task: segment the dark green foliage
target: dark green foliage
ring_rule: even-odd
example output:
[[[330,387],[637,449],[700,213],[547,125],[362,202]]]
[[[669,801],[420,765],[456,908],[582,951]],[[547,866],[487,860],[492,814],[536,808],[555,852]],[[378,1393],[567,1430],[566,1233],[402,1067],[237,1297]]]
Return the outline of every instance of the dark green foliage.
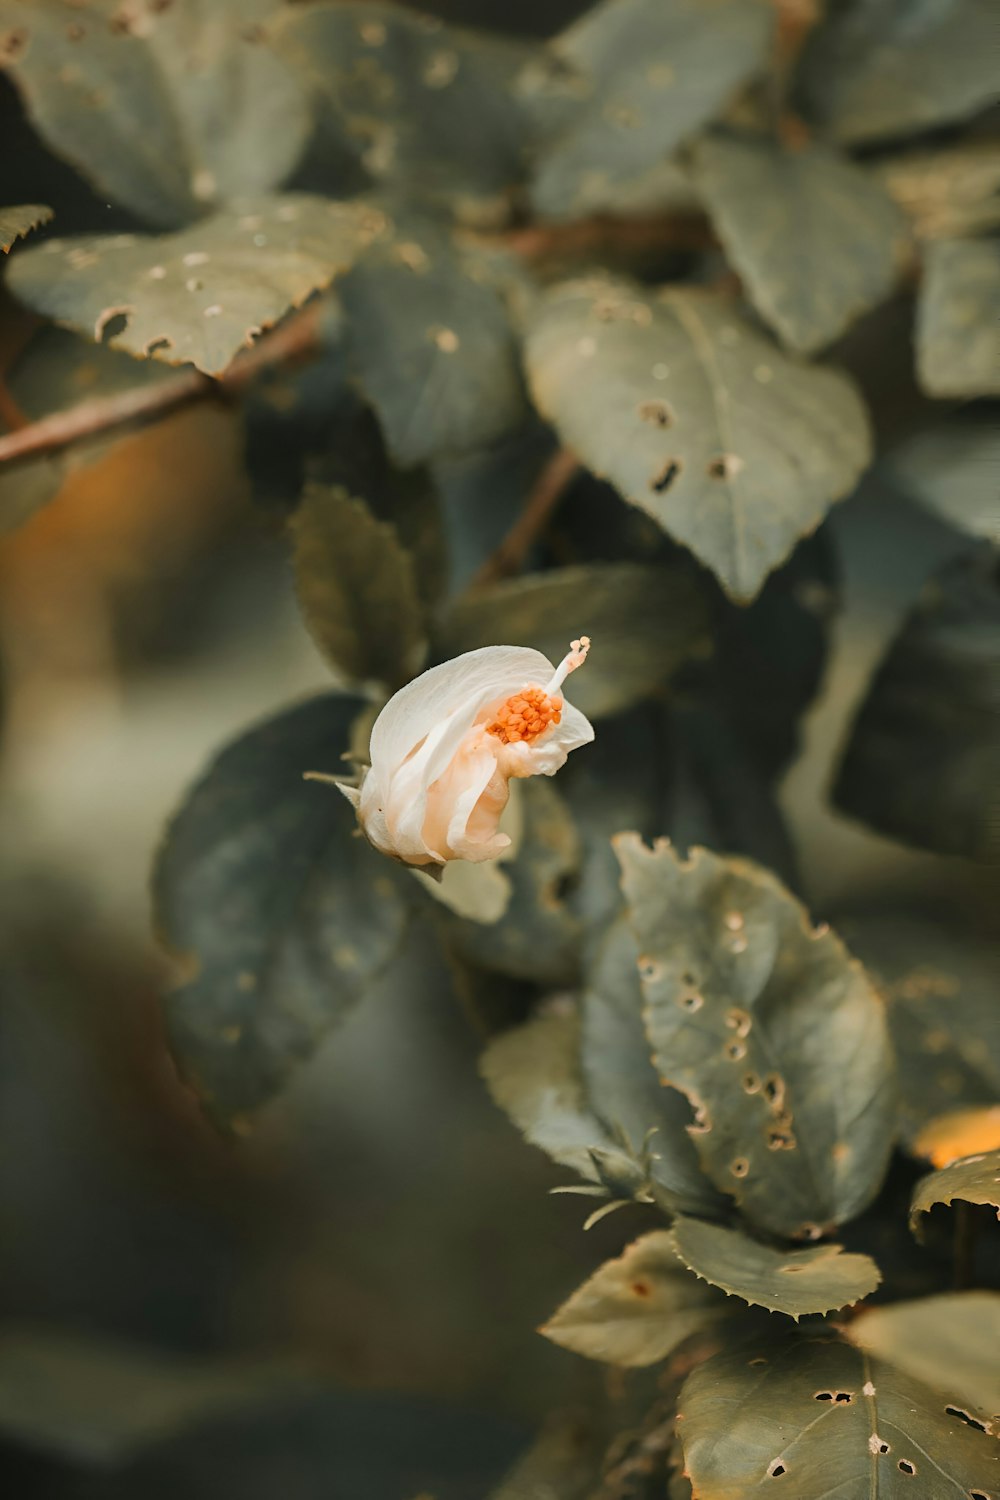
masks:
[[[341,204],[306,195],[288,195],[282,198],[246,199],[204,222],[168,236],[133,235],[54,240],[16,258],[8,277],[12,290],[32,308],[99,341],[108,330],[110,344],[141,356],[153,355],[172,364],[188,362],[210,374],[219,374],[251,339],[348,267],[367,240],[387,229],[385,215],[358,202]],[[114,328],[119,316],[126,321],[120,332]]]
[[[686,1093],[695,1111],[696,1141],[702,1166],[718,1188],[732,1195],[748,1220],[768,1233],[814,1239],[860,1211],[878,1191],[887,1164],[895,1108],[892,1060],[884,1016],[864,972],[830,931],[814,930],[793,898],[764,870],[697,850],[685,864],[667,847],[646,848],[637,838],[624,836],[617,841],[631,923],[638,944],[645,1024],[655,1067],[667,1082]]]
[[[840,0],[827,8],[826,21],[811,36],[802,71],[802,93],[805,104],[837,138],[850,144],[902,136],[968,116],[993,101],[997,82],[988,55],[994,40],[995,11],[990,0],[849,0]]]
[[[298,73],[319,108],[373,179],[413,197],[440,198],[472,214],[495,211],[495,201],[522,176],[525,123],[516,95],[516,78],[530,51],[510,42],[451,29],[396,5],[323,3],[285,6],[276,16],[270,41],[277,53]]]
[[[946,1293],[886,1307],[868,1308],[847,1326],[848,1337],[857,1347],[895,1365],[925,1385],[936,1385],[945,1374],[951,1391],[960,1402],[968,1401],[987,1412],[1000,1414],[1000,1371],[995,1354],[1000,1342],[1000,1293],[967,1291]]]
[[[851,383],[840,373],[797,365],[760,334],[726,297],[667,289],[655,292],[611,280],[593,279],[565,284],[549,294],[534,313],[525,351],[533,397],[569,446],[597,473],[608,477],[626,499],[650,512],[664,529],[710,567],[733,598],[747,603],[800,537],[814,530],[828,507],[850,489],[869,460],[870,440],[864,410]]]
[[[708,613],[703,592],[684,568],[665,569],[624,563],[557,569],[532,577],[510,581],[470,594],[446,615],[438,642],[443,657],[499,641],[535,646],[555,661],[565,653],[570,637],[586,629],[597,643],[587,664],[587,669],[573,685],[573,702],[590,717],[614,714],[650,696],[667,681],[685,659],[707,648]]]
[[[892,1500],[943,1500],[944,1495],[992,1497],[1000,1466],[995,1440],[986,1432],[986,1417],[971,1413],[982,1425],[974,1426],[947,1410],[947,1397],[921,1385],[894,1368],[834,1340],[793,1338],[781,1343],[759,1339],[713,1357],[689,1376],[680,1394],[678,1421],[686,1468],[699,1500],[714,1500],[779,1490],[778,1479],[797,1500],[824,1500],[834,1483],[846,1500],[868,1500],[874,1493]]]
[[[553,1316],[541,1331],[554,1342],[577,1353],[622,1366],[642,1366],[661,1361],[688,1338],[724,1316],[724,1302],[710,1288],[693,1280],[680,1265],[675,1248],[675,1232],[655,1231],[630,1244],[619,1258],[605,1263]]]
[[[391,968],[406,1003],[453,990],[479,1034],[482,1080],[599,1244],[595,1258],[547,1301],[526,1287],[554,1400],[579,1394],[585,1414],[559,1419],[493,1500],[999,1500],[994,1279],[1000,1094],[996,975],[984,940],[996,893],[965,861],[996,862],[1000,692],[996,477],[999,295],[995,0],[583,0],[550,8],[496,3],[507,37],[459,28],[483,16],[482,0],[441,0],[447,21],[369,0],[0,0],[0,531],[13,530],[143,420],[210,400],[245,432],[244,468],[212,517],[213,572],[241,556],[237,519],[274,564],[280,604],[253,593],[256,629],[280,626],[291,589],[338,689],[256,724],[218,753],[170,822],[154,872],[157,927],[175,970],[163,1003],[169,1046],[181,1075],[215,1123],[242,1133],[329,1038],[333,1066],[355,1040],[330,1034]],[[92,1500],[189,1493],[187,1459],[166,1452],[175,1431],[214,1495],[472,1496],[496,1481],[493,1457],[467,1477],[458,1453],[426,1463],[420,1434],[390,1404],[357,1407],[363,1439],[340,1442],[347,1405],[318,1385],[286,1395],[285,1374],[194,1359],[164,1362],[0,1331],[0,1430],[68,1462],[126,1464]],[[522,760],[492,718],[552,670],[535,659],[530,682],[467,688],[475,658],[425,698],[417,674],[497,645],[540,650],[553,667],[585,633],[589,658],[544,710],[594,721],[564,766]],[[62,529],[74,497],[0,548],[0,639],[19,751],[36,648],[18,611],[46,612],[22,573]],[[437,1151],[489,1196],[477,1280],[509,1280],[505,1165],[449,1097]],[[316,1247],[298,1244],[293,1308],[265,1313],[250,1338],[296,1338],[366,1382],[365,1313],[345,1328],[311,1302]],[[484,828],[511,774],[500,857],[418,870],[377,852],[362,835],[421,819],[420,838]],[[364,1219],[393,1244],[395,1221],[380,1172],[332,1176],[342,1243],[367,1255]],[[434,1257],[436,1161],[386,1126]],[[436,1024],[415,1004],[405,1089],[435,1091]],[[866,828],[802,807],[802,781],[836,757],[835,807]],[[588,1405],[570,1353],[629,1370]],[[447,1345],[448,1318],[422,1303],[416,1344]],[[141,513],[143,434],[125,457]],[[474,1362],[470,1388],[485,1405],[502,1401]]]
[[[212,6],[158,5],[113,8],[99,0],[4,0],[0,7],[0,63],[6,61],[39,129],[51,145],[107,193],[151,223],[167,227],[187,222],[226,200],[275,188],[290,174],[305,144],[310,122],[306,99],[287,69],[260,42],[260,22],[271,8],[269,0],[217,0]]]
[[[899,1063],[900,1126],[903,1139],[909,1144],[928,1121],[962,1107],[987,1106],[1000,1097],[1000,1013],[995,1002],[1000,978],[1000,957],[977,943],[975,933],[916,918],[859,916],[841,920],[841,930],[866,966],[886,1002],[889,1024]]]
[[[353,811],[335,788],[302,781],[306,770],[341,772],[353,721],[362,706],[360,700],[330,696],[314,699],[259,726],[225,750],[192,792],[171,824],[157,861],[154,882],[157,924],[178,965],[182,981],[167,1000],[168,1025],[181,1069],[208,1109],[221,1120],[232,1120],[266,1101],[358,999],[393,956],[407,923],[406,895],[390,867],[354,833]]]
[[[475,267],[464,264],[440,230],[404,221],[390,242],[377,244],[367,251],[344,279],[340,289],[352,355],[364,390],[378,414],[392,456],[402,468],[487,445],[518,425],[526,411],[514,337],[505,308],[495,290],[473,274]]]
[[[1000,365],[995,334],[1000,315],[1000,240],[970,240],[966,241],[941,241],[927,247],[917,335],[918,368],[922,384],[930,395],[940,397],[967,397],[1000,395]]]
[[[991,811],[1000,767],[1000,738],[997,731],[997,704],[1000,681],[1000,588],[995,555],[987,548],[950,566],[928,584],[920,601],[906,621],[876,673],[856,721],[834,791],[839,807],[887,834],[923,848],[994,862],[1000,852],[1000,826]]]
[[[305,620],[317,644],[337,671],[356,683],[373,680],[393,689],[411,678],[423,655],[422,614],[413,561],[391,525],[376,520],[365,505],[338,487],[308,486],[291,522],[297,590]]]
[[[957,1200],[967,1204],[991,1205],[997,1209],[1000,1218],[1000,1149],[981,1154],[975,1154],[959,1160],[928,1175],[918,1183],[913,1196],[910,1222],[918,1236],[921,1232],[921,1217],[937,1205],[952,1205]]]
[[[672,1248],[684,1265],[702,1280],[753,1305],[798,1318],[806,1314],[830,1312],[868,1296],[881,1280],[878,1269],[868,1255],[844,1254],[841,1246],[828,1244],[790,1252],[761,1244],[735,1230],[691,1218],[678,1217],[670,1234]]]
[[[890,472],[908,495],[961,531],[1000,543],[1000,514],[995,503],[993,480],[1000,465],[1000,430],[995,411],[983,404],[964,408],[944,421],[917,432],[889,453]]]
[[[880,185],[869,175],[826,146],[812,145],[797,149],[783,147],[766,137],[706,136],[695,152],[695,179],[730,256],[759,312],[790,348],[806,353],[828,345],[853,319],[885,298],[898,270],[903,236],[903,219]]]
[[[540,213],[563,218],[586,211],[599,174],[604,192],[611,183],[639,179],[724,106],[742,84],[764,62],[771,20],[767,5],[758,0],[603,0],[551,43],[551,52],[525,80],[525,90],[541,121],[544,143],[538,158],[531,192]]]

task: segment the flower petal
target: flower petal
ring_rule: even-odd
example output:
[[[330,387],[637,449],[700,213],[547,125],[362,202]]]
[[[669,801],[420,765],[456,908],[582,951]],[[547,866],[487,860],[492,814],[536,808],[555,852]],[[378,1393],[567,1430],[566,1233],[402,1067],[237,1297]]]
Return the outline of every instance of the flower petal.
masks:
[[[543,654],[533,649],[500,645],[478,648],[422,673],[393,696],[380,713],[371,731],[370,754],[374,773],[393,772],[417,744],[454,711],[493,696],[504,697],[531,683],[543,685],[551,678],[554,668]]]

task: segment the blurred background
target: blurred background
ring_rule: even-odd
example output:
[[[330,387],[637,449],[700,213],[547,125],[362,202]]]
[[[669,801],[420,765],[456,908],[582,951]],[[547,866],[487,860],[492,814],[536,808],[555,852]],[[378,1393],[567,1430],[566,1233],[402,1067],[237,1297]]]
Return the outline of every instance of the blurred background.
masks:
[[[586,1399],[593,1372],[534,1333],[540,1320],[641,1222],[633,1209],[582,1235],[580,1201],[546,1195],[561,1178],[491,1104],[476,1074],[477,1044],[440,958],[418,926],[381,984],[243,1139],[223,1140],[203,1119],[166,1054],[157,998],[168,975],[150,926],[148,868],[167,818],[208,758],[249,723],[331,682],[294,603],[281,511],[250,492],[242,421],[234,411],[198,406],[68,464],[55,499],[0,543],[0,646],[3,716],[0,744],[0,1484],[9,1496],[211,1496],[457,1500],[484,1494],[553,1406]],[[780,793],[814,915],[898,905],[986,925],[998,889],[964,861],[917,853],[865,831],[829,808],[828,781],[869,675],[928,574],[961,549],[959,535],[906,501],[879,467],[823,528],[840,576],[841,598],[822,684]],[[0,135],[7,200],[59,195],[61,232],[93,218],[89,189],[33,139],[12,89],[0,78]],[[548,35],[585,8],[574,0],[439,0],[427,7],[452,21]],[[448,501],[454,587],[466,582],[510,518],[472,510],[457,489]],[[21,347],[25,319],[0,307],[0,367]],[[875,324],[856,342],[855,365],[881,340]],[[877,317],[907,319],[905,297]]]

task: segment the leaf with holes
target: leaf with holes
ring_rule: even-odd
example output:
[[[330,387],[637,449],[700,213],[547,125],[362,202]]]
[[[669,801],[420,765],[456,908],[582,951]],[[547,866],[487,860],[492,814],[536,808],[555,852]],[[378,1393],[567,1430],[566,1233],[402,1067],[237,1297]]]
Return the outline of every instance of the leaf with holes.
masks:
[[[993,479],[1000,470],[1000,430],[994,412],[978,405],[952,413],[944,422],[922,428],[889,451],[886,461],[891,475],[907,495],[957,529],[1000,545],[1000,508],[995,504]]]
[[[491,444],[522,421],[526,407],[515,342],[506,310],[496,290],[471,275],[442,233],[422,228],[413,235],[370,248],[339,285],[354,362],[364,390],[379,415],[389,449],[398,463],[406,466]]]
[[[527,369],[535,401],[563,439],[595,473],[607,477],[627,500],[643,508],[717,574],[728,594],[744,602],[755,597],[768,573],[789,554],[799,538],[814,529],[831,503],[850,490],[871,457],[866,413],[851,383],[841,373],[797,364],[742,318],[728,297],[671,288],[655,293],[624,283],[599,278],[560,285],[540,301],[526,342]]]
[[[586,669],[573,684],[573,702],[591,718],[615,713],[662,688],[684,661],[706,647],[708,616],[704,590],[684,567],[668,569],[625,562],[562,568],[503,582],[467,595],[454,605],[441,624],[439,643],[442,654],[449,656],[500,640],[534,646],[558,661],[568,638],[585,630],[595,641]]]
[[[616,841],[631,926],[638,942],[646,1028],[658,1074],[688,1096],[695,1109],[694,1136],[703,1168],[718,1188],[733,1194],[744,1216],[762,1231],[799,1238],[813,1238],[860,1212],[879,1189],[890,1151],[895,1114],[893,1063],[884,1012],[863,970],[828,929],[811,929],[805,912],[772,875],[754,865],[696,849],[685,862],[663,843],[649,850],[636,835],[621,835]]]
[[[530,109],[540,110],[549,94],[563,97],[553,138],[543,142],[531,191],[536,207],[546,216],[573,217],[585,212],[599,177],[606,182],[633,179],[656,167],[687,137],[722,110],[738,89],[765,62],[772,21],[768,7],[757,0],[601,0],[551,43],[551,63],[529,69],[522,84]]]
[[[924,1177],[915,1187],[911,1201],[910,1224],[919,1239],[921,1232],[921,1216],[937,1205],[952,1205],[956,1200],[977,1205],[991,1205],[997,1208],[1000,1219],[1000,1149],[963,1158]]]
[[[1000,1343],[1000,1293],[987,1291],[963,1291],[944,1294],[862,1310],[861,1315],[847,1322],[845,1334],[856,1347],[893,1365],[928,1386],[947,1388],[949,1395],[991,1413],[1000,1413],[1000,1362],[996,1359]],[[966,1421],[975,1422],[972,1413],[965,1413]],[[948,1414],[959,1417],[960,1409]]]
[[[274,17],[269,41],[311,90],[318,108],[375,181],[402,188],[409,197],[448,200],[461,211],[475,215],[496,205],[523,174],[524,119],[515,94],[515,82],[529,50],[513,41],[443,26],[439,21],[387,3],[285,5]]]
[[[77,405],[86,398],[98,398],[140,389],[170,378],[170,372],[154,362],[139,362],[122,353],[87,341],[65,330],[43,327],[37,332],[6,374],[6,385],[14,404],[32,422]],[[110,438],[98,434],[56,453],[46,454],[0,470],[0,535],[19,526],[56,495],[71,476],[99,461],[117,444],[128,440],[119,434]]]
[[[824,1500],[834,1492],[843,1500],[946,1500],[995,1500],[1000,1462],[987,1418],[982,1431],[948,1412],[943,1398],[895,1368],[835,1340],[800,1338],[754,1343],[713,1356],[689,1375],[680,1393],[677,1418],[687,1472],[698,1500],[737,1500],[757,1494],[800,1500]]]
[[[512,789],[511,818],[503,820],[514,841],[514,857],[499,864],[511,891],[499,919],[488,922],[446,911],[440,913],[443,930],[454,949],[472,964],[513,977],[550,985],[569,984],[578,979],[582,925],[566,901],[563,887],[573,878],[580,864],[579,837],[559,792],[550,781],[539,777],[523,780]],[[470,878],[495,872],[476,869],[465,872]]]
[[[336,670],[355,682],[376,681],[393,690],[408,680],[418,668],[424,645],[422,609],[417,591],[413,563],[392,526],[375,520],[365,504],[339,488],[310,484],[290,523],[297,592],[305,620],[315,641]]]
[[[114,7],[102,0],[0,0],[0,61],[23,94],[35,125],[52,148],[93,180],[97,188],[152,223],[169,227],[184,223],[229,198],[272,190],[291,173],[305,145],[310,125],[307,100],[287,67],[262,45],[261,22],[272,8],[270,0],[215,0],[212,5],[169,4],[150,0]]]
[[[684,1095],[660,1082],[651,1060],[642,1020],[643,999],[638,974],[636,944],[622,917],[610,927],[591,964],[581,1002],[580,1060],[587,1096],[594,1111],[616,1138],[629,1140],[637,1148],[648,1141],[649,1171],[659,1205],[673,1212],[716,1215],[725,1210],[727,1201],[701,1170],[695,1145],[687,1131],[692,1110]]]
[[[1000,689],[1000,580],[995,556],[985,545],[977,554],[959,559],[933,577],[880,664],[853,726],[833,792],[837,807],[885,834],[922,848],[991,862],[1000,857],[1000,826],[990,811],[998,777],[996,706]]]
[[[1000,361],[995,330],[1000,319],[1000,240],[941,241],[928,245],[924,253],[924,275],[917,321],[917,361],[921,385],[934,397],[967,397],[1000,395]]]
[[[53,216],[53,210],[47,206],[37,205],[0,206],[0,252],[7,252],[17,240],[26,236],[34,229],[50,221]]]
[[[979,941],[974,931],[945,927],[925,918],[861,915],[844,917],[838,927],[864,964],[884,999],[899,1065],[900,1123],[903,1139],[912,1147],[924,1124],[963,1106],[988,1105],[1000,1097],[1000,1013],[995,1002],[1000,985],[1000,956]]]
[[[618,1258],[605,1262],[556,1312],[539,1331],[555,1343],[584,1356],[620,1366],[642,1367],[662,1360],[689,1337],[726,1314],[724,1300],[703,1284],[697,1283],[679,1266],[669,1231],[654,1231],[631,1243]]]
[[[767,138],[714,135],[702,139],[694,154],[695,179],[730,258],[757,309],[788,346],[804,353],[820,349],[837,337],[855,318],[884,299],[892,287],[901,258],[904,225],[901,215],[876,179],[822,143],[791,150]]]
[[[480,1057],[480,1071],[493,1099],[532,1145],[539,1147],[557,1163],[570,1167],[593,1186],[613,1184],[618,1196],[630,1197],[643,1189],[643,1175],[638,1164],[604,1128],[588,1106],[579,1061],[580,1021],[572,1009],[554,1009],[540,1014],[494,1039]]]
[[[224,751],[190,793],[169,826],[153,872],[157,924],[169,949],[177,956],[182,981],[166,1000],[168,1030],[179,1067],[213,1115],[229,1121],[265,1103],[365,992],[396,952],[408,919],[409,885],[356,833],[354,813],[337,790],[302,780],[304,771],[337,769],[362,701],[326,695],[284,712],[249,731]]]
[[[675,1254],[697,1277],[750,1304],[797,1318],[810,1314],[826,1313],[848,1306],[870,1295],[882,1281],[877,1265],[868,1255],[845,1253],[841,1245],[827,1244],[796,1251],[765,1246],[737,1230],[679,1215],[667,1237]]]
[[[824,23],[811,34],[802,61],[799,82],[800,103],[838,139],[852,144],[918,132],[964,118],[993,103],[996,91],[995,46],[995,10],[992,0],[938,0],[916,5],[909,0],[881,0],[878,4],[856,3],[827,7]]]
[[[212,376],[222,372],[237,353],[259,333],[347,268],[369,239],[387,229],[385,216],[361,202],[337,203],[297,193],[283,197],[248,200],[179,233],[159,236],[120,235],[54,239],[18,254],[12,261],[7,281],[13,293],[34,310],[99,341],[121,317],[125,326],[107,340],[113,346],[143,357],[152,354],[170,364],[189,362]]]

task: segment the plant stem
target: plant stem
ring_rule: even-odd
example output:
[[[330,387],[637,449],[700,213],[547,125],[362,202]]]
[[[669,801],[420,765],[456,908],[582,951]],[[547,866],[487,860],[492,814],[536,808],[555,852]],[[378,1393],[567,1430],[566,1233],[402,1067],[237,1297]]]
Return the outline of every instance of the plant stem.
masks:
[[[569,449],[561,448],[550,457],[538,476],[521,513],[500,544],[476,575],[470,587],[475,589],[515,574],[520,570],[530,549],[581,466],[577,458]]]
[[[154,420],[193,402],[210,399],[227,400],[238,396],[261,374],[270,369],[292,363],[315,352],[318,344],[319,303],[312,304],[238,355],[222,375],[216,380],[189,366],[152,387],[133,388],[104,397],[95,398],[47,416],[0,436],[0,466],[63,450],[76,442],[120,428]]]

